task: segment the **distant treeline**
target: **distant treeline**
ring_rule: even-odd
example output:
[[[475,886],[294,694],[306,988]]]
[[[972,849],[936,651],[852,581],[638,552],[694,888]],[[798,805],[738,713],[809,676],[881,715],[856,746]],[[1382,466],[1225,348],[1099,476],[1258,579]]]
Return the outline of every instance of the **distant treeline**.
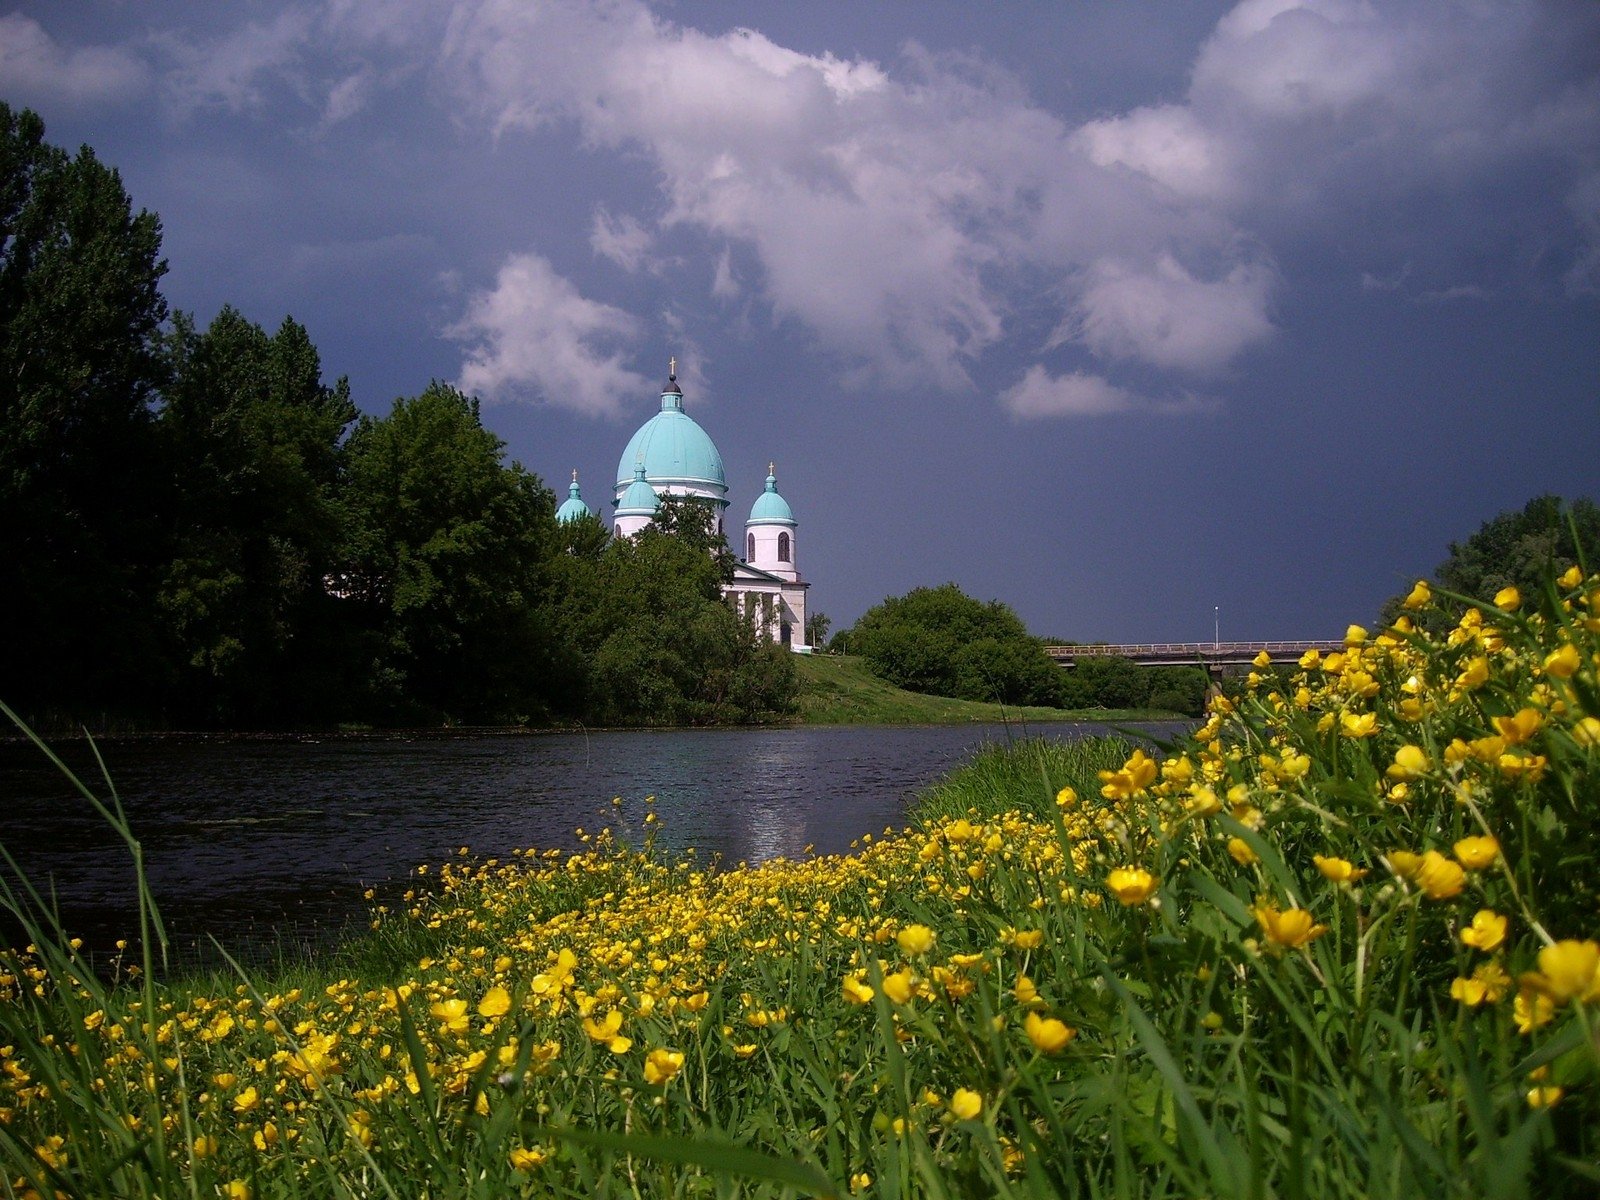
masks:
[[[906,690],[970,700],[1064,708],[1153,709],[1197,715],[1202,711],[1208,684],[1206,673],[1198,667],[1142,667],[1125,658],[1083,658],[1073,670],[1064,670],[1045,654],[1042,641],[1030,635],[1019,616],[1001,601],[982,602],[966,595],[955,583],[918,588],[901,597],[891,597],[869,610],[850,628],[833,637],[829,649],[861,655],[876,675]]]
[[[613,540],[599,520],[557,526],[554,495],[483,427],[476,401],[436,382],[379,418],[358,414],[345,379],[325,383],[316,346],[292,318],[270,333],[227,307],[204,329],[163,300],[160,221],[133,208],[117,174],[85,147],[74,156],[46,143],[38,116],[0,105],[0,700],[39,720],[109,726],[278,726],[304,724],[579,720],[608,723],[748,721],[792,708],[797,676],[786,652],[762,644],[720,597],[733,560],[694,504],[668,503],[656,528],[633,540]]]

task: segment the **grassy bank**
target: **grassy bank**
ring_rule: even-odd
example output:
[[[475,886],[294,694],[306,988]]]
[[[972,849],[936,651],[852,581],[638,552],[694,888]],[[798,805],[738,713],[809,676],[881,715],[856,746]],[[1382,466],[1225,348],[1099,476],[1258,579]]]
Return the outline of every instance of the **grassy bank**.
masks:
[[[810,724],[900,724],[1033,723],[1069,721],[1108,721],[1176,718],[1180,714],[1141,710],[1066,710],[1046,707],[1010,706],[926,695],[900,689],[873,675],[860,657],[845,655],[796,656],[802,683],[797,707],[801,721]]]
[[[402,906],[376,914],[372,957],[288,979],[165,989],[144,975],[112,988],[88,976],[61,938],[41,928],[36,953],[0,965],[0,1185],[19,1195],[466,1196],[1544,1197],[1592,1195],[1600,1181],[1600,881],[1600,581],[1572,573],[1539,606],[1509,593],[1435,640],[1402,624],[1375,637],[1352,626],[1342,653],[1258,667],[1247,694],[1170,751],[1022,742],[986,753],[923,798],[906,832],[864,840],[851,855],[718,872],[595,836],[584,853],[457,861],[423,871]]]

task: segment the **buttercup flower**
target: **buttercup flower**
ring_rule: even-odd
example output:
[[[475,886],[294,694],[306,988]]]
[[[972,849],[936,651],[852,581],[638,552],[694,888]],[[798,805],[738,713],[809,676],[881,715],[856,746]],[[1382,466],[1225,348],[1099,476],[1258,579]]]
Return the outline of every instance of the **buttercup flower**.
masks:
[[[1359,869],[1343,858],[1313,855],[1314,864],[1322,875],[1329,880],[1337,883],[1354,882],[1364,877],[1368,872],[1364,869]]]
[[[1077,1036],[1077,1030],[1054,1018],[1044,1018],[1030,1011],[1024,1019],[1024,1031],[1031,1044],[1041,1053],[1054,1054],[1065,1048]]]
[[[1424,854],[1415,874],[1414,881],[1429,899],[1439,900],[1451,898],[1459,894],[1465,885],[1465,873],[1461,865],[1432,850]]]
[[[645,1081],[653,1086],[659,1086],[668,1082],[678,1074],[685,1060],[685,1053],[657,1047],[648,1053],[644,1066]]]
[[[908,955],[924,955],[932,950],[936,942],[936,935],[929,927],[919,924],[913,924],[906,927],[899,932],[896,939],[901,950]]]
[[[1253,909],[1257,920],[1270,942],[1276,945],[1289,948],[1299,948],[1320,937],[1327,931],[1327,925],[1315,924],[1311,913],[1297,907],[1281,911],[1270,905],[1262,904]]]
[[[1538,957],[1539,975],[1530,980],[1536,987],[1558,1004],[1573,1000],[1588,1002],[1600,999],[1600,944],[1593,940],[1581,941],[1567,939],[1541,949]]]
[[[1454,844],[1453,849],[1458,861],[1469,870],[1482,870],[1492,865],[1499,854],[1499,844],[1495,838],[1488,836],[1476,836],[1462,839]]]
[[[1141,868],[1131,867],[1114,868],[1109,874],[1106,882],[1109,889],[1124,906],[1132,907],[1142,904],[1155,892],[1159,881],[1149,872]]]
[[[1506,918],[1489,909],[1484,909],[1477,912],[1469,925],[1461,930],[1460,939],[1464,944],[1486,952],[1492,952],[1503,944],[1507,932],[1508,922]]]
[[[948,1108],[959,1119],[968,1120],[977,1118],[982,1113],[983,1101],[980,1093],[961,1087],[952,1094]]]

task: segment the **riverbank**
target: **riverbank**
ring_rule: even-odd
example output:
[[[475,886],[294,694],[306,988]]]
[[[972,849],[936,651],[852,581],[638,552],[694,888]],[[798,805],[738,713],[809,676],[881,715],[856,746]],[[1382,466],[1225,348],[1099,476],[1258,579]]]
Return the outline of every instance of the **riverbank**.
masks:
[[[109,990],[85,976],[68,947],[40,934],[38,957],[1,968],[1,1160],[14,1190],[275,1197],[296,1194],[843,1197],[1570,1196],[1592,1194],[1600,1145],[1600,944],[1596,940],[1594,780],[1600,776],[1600,580],[1572,576],[1543,615],[1519,615],[1516,596],[1435,640],[1406,626],[1376,638],[1353,626],[1342,653],[1256,669],[1249,693],[1165,752],[1023,740],[991,748],[923,797],[901,830],[859,839],[849,853],[710,872],[695,856],[661,851],[652,814],[635,849],[589,834],[578,852],[455,859],[420,871],[410,895],[375,915],[368,959],[314,965],[301,975],[167,991],[148,981]]]
[[[1073,710],[1033,706],[1009,706],[921,694],[903,690],[875,676],[860,657],[845,655],[813,655],[796,657],[802,683],[798,700],[798,721],[807,724],[944,724],[989,723],[1025,725],[1052,722],[1110,722],[1190,719],[1178,714],[1160,710]]]

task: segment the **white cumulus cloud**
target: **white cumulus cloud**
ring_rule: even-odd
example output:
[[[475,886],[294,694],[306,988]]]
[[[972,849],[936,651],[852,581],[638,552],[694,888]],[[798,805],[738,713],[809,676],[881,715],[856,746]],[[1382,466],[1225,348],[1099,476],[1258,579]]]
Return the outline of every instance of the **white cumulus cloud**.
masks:
[[[532,396],[547,403],[592,415],[615,415],[621,402],[649,391],[651,382],[624,366],[624,352],[639,332],[639,321],[623,310],[586,298],[544,258],[531,252],[512,256],[499,270],[494,287],[471,296],[464,317],[448,332],[467,346],[459,384],[463,390],[496,401]]]
[[[117,46],[92,46],[66,47],[57,42],[38,22],[18,12],[0,17],[0,91],[14,103],[86,106],[126,99],[143,91],[149,82],[149,70],[145,62],[128,48]]]

